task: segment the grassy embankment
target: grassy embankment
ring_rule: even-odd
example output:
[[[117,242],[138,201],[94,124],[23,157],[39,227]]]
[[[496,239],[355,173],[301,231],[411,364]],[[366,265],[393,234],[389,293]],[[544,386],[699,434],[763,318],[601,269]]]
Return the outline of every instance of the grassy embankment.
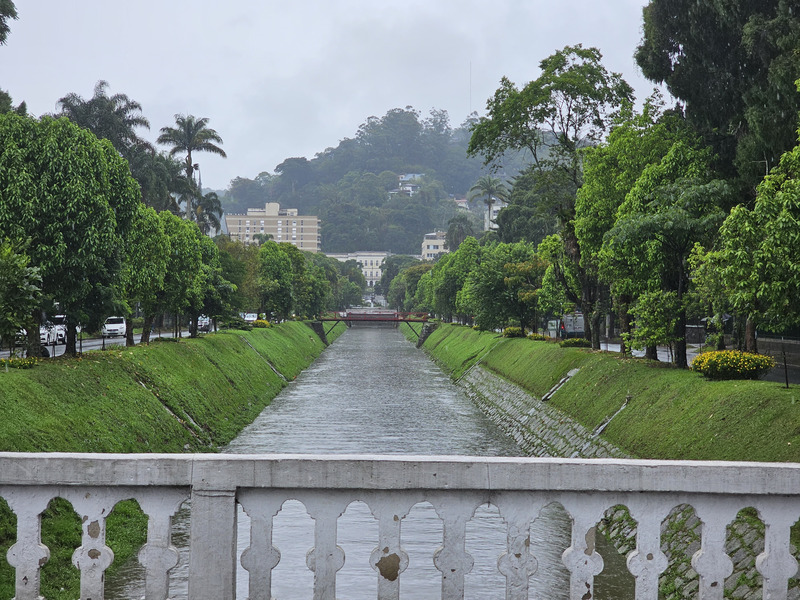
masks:
[[[615,413],[630,396],[628,406],[614,418],[602,434],[604,438],[630,455],[640,458],[669,459],[800,462],[800,389],[796,386],[787,389],[777,383],[758,381],[710,381],[693,372],[639,359],[623,359],[618,354],[560,347],[553,343],[532,341],[524,338],[505,339],[491,332],[478,332],[466,327],[443,324],[434,331],[423,347],[455,380],[477,361],[484,367],[524,388],[537,397],[541,397],[571,369],[581,369],[549,402],[588,428],[594,429]]]
[[[317,334],[305,323],[289,322],[271,328],[223,332],[192,339],[154,341],[149,346],[121,347],[87,353],[80,359],[55,358],[43,361],[33,369],[0,372],[0,450],[46,452],[214,452],[250,423],[287,383],[314,361],[324,348]],[[71,553],[80,543],[80,522],[68,503],[55,499],[43,518],[43,541],[51,550],[51,559],[42,569],[42,593],[53,600],[78,597],[78,573],[71,564]],[[144,542],[146,518],[133,500],[118,505],[108,519],[108,544],[117,556],[114,565],[119,565]],[[16,535],[16,521],[4,501],[0,502],[0,599],[13,597],[14,571],[3,558]],[[339,325],[327,338],[331,341],[345,329]]]

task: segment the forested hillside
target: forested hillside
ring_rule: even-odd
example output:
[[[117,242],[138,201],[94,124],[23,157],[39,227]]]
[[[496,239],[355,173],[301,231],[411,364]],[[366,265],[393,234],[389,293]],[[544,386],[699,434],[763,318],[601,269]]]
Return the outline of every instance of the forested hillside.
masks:
[[[260,207],[269,202],[278,202],[282,207],[298,209],[301,214],[315,214],[322,220],[322,244],[324,252],[346,252],[358,250],[384,250],[402,254],[418,254],[423,234],[436,230],[446,230],[456,210],[453,197],[464,197],[478,178],[487,172],[480,157],[468,157],[466,153],[475,116],[453,129],[446,111],[433,109],[426,118],[411,107],[391,109],[382,117],[370,117],[361,125],[353,138],[347,138],[317,154],[313,159],[290,157],[274,168],[275,174],[264,172],[253,179],[236,177],[221,200],[226,213],[244,213],[250,207]],[[419,174],[419,188],[413,196],[391,192],[398,188],[398,175]],[[521,163],[515,151],[504,163],[504,177],[515,175]]]

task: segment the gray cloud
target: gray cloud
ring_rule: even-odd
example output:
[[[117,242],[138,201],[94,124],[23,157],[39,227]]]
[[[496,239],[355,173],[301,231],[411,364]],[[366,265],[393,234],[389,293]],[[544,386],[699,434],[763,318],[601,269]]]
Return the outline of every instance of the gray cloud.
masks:
[[[17,102],[25,100],[33,114],[53,113],[58,98],[72,91],[89,98],[96,80],[109,80],[111,92],[123,92],[141,103],[153,127],[148,137],[154,140],[160,127],[172,124],[175,112],[207,117],[223,138],[228,160],[209,155],[199,158],[205,185],[223,189],[234,176],[252,177],[264,170],[270,171],[287,156],[312,156],[354,134],[366,117],[383,115],[388,109],[410,105],[425,114],[432,108],[448,110],[453,125],[459,125],[472,109],[481,113],[503,74],[520,85],[538,76],[538,61],[565,45],[578,43],[601,48],[607,68],[622,73],[643,98],[652,87],[640,75],[631,57],[641,36],[641,9],[647,0],[494,0],[411,0],[401,4],[372,0],[296,0],[292,2],[231,0],[223,5],[209,0],[141,0],[136,4],[91,0],[69,3],[56,0],[18,1],[19,20],[14,22],[7,46],[0,48],[0,87],[7,90]]]

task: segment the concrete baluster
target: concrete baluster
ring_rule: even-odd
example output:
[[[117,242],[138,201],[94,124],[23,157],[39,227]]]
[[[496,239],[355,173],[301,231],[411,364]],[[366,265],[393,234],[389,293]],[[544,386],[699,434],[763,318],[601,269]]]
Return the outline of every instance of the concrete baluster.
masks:
[[[40,568],[49,560],[50,550],[41,543],[41,514],[46,508],[53,496],[53,489],[32,487],[27,489],[0,488],[0,496],[5,498],[11,509],[17,516],[17,541],[7,550],[7,561],[16,570],[15,587],[17,600],[40,600]]]
[[[601,556],[595,550],[596,525],[607,508],[616,504],[611,498],[605,499],[603,495],[590,493],[584,494],[569,494],[562,497],[562,504],[572,518],[571,546],[562,553],[562,561],[570,572],[570,600],[580,600],[594,597],[594,576],[600,573],[605,565]]]
[[[798,562],[790,552],[790,528],[798,518],[796,502],[787,498],[776,498],[763,501],[758,505],[759,514],[765,525],[765,545],[763,553],[756,558],[756,569],[763,575],[763,600],[787,600],[787,579],[796,576],[798,569]]]
[[[188,597],[194,600],[234,600],[235,594],[237,512],[234,490],[218,490],[200,489],[196,487],[192,489],[190,527],[191,543]]]
[[[80,599],[85,600],[104,600],[104,578],[106,569],[110,566],[114,559],[113,551],[105,544],[106,534],[106,519],[117,502],[121,499],[120,488],[113,489],[113,493],[102,488],[72,488],[62,496],[68,500],[81,518],[82,526],[82,544],[73,552],[72,559],[73,564],[80,572]]]
[[[365,500],[369,506],[372,513],[379,521],[379,536],[378,545],[370,555],[370,565],[378,574],[378,600],[400,600],[400,574],[405,571],[409,563],[408,555],[401,546],[401,528],[402,520],[406,517],[413,506],[419,499],[416,494],[412,495],[400,492],[396,493],[388,492],[373,492],[365,495]]]
[[[286,494],[272,491],[246,490],[239,493],[239,502],[251,520],[250,531],[250,546],[244,550],[241,559],[241,564],[249,573],[249,600],[271,600],[272,571],[280,561],[280,551],[272,545],[273,525],[273,518],[277,515],[286,499]]]
[[[466,524],[472,517],[476,508],[483,502],[483,497],[465,492],[458,495],[437,493],[431,495],[430,500],[443,524],[443,544],[435,552],[433,558],[435,567],[442,573],[442,600],[460,600],[464,598],[464,576],[470,572],[474,564],[474,558],[465,551]]]
[[[660,542],[662,523],[669,513],[674,503],[654,496],[637,494],[630,497],[625,503],[633,519],[637,520],[636,539],[636,549],[629,553],[627,560],[627,567],[635,579],[635,597],[639,600],[658,600],[659,595],[659,577],[666,569],[668,565],[667,556],[661,551]]]
[[[691,562],[693,568],[700,575],[698,600],[723,600],[725,579],[733,572],[733,563],[725,551],[726,531],[727,526],[735,517],[738,511],[743,507],[741,500],[735,499],[716,498],[698,500],[693,500],[692,504],[698,517],[701,521],[701,548],[693,556]]]
[[[177,565],[180,555],[171,542],[172,518],[185,500],[190,496],[187,490],[164,488],[138,490],[137,499],[141,508],[148,516],[148,524],[147,541],[138,553],[139,562],[145,567],[145,597],[149,600],[167,600],[169,593],[169,571]]]
[[[498,559],[498,570],[506,577],[506,600],[529,600],[529,581],[532,575],[537,571],[539,561],[530,553],[530,536],[531,524],[538,516],[544,504],[544,500],[527,493],[505,492],[495,494],[492,499],[492,503],[498,506],[501,515],[507,524],[507,550]]]
[[[344,511],[352,498],[343,494],[326,490],[321,492],[313,491],[300,497],[308,513],[315,520],[315,546],[307,553],[306,560],[307,567],[314,572],[314,600],[336,600],[336,574],[344,566],[345,556],[343,549],[337,545],[338,519]]]

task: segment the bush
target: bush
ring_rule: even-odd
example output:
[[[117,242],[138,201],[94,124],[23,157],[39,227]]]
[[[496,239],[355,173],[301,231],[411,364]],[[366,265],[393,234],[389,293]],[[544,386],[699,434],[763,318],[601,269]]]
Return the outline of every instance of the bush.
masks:
[[[268,321],[264,319],[259,319],[255,321],[252,323],[253,328],[267,328],[272,327],[272,324]]]
[[[553,338],[549,338],[549,337],[539,333],[534,332],[528,335],[528,339],[535,341],[549,341]]]
[[[223,319],[220,324],[220,328],[225,329],[235,329],[244,330],[248,331],[252,329],[252,325],[239,316],[233,316]]]
[[[769,356],[732,350],[703,352],[693,360],[691,367],[693,371],[703,374],[707,378],[716,380],[735,379],[759,379],[775,366],[775,360]]]
[[[524,333],[521,327],[506,327],[503,331],[502,336],[508,338],[517,338],[524,337]]]
[[[591,348],[591,342],[584,338],[568,338],[559,343],[562,348]]]
[[[7,359],[0,359],[0,370],[5,370],[5,368],[28,369],[33,368],[37,364],[37,359],[33,357],[23,358],[12,357]]]

